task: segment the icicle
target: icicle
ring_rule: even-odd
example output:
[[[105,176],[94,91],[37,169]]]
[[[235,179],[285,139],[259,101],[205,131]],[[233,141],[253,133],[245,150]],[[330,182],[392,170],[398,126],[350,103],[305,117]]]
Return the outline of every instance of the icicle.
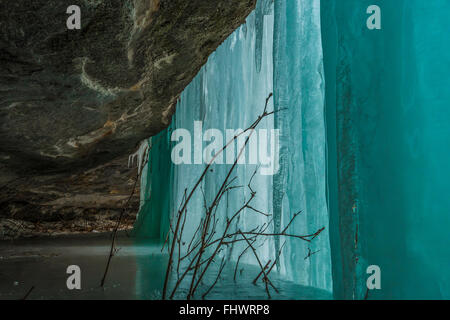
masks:
[[[130,168],[132,167],[134,162],[136,161],[138,169],[138,172],[141,173],[141,170],[147,161],[149,151],[152,145],[152,141],[151,137],[148,139],[146,139],[141,142],[139,147],[137,151],[129,156],[128,165],[129,169]]]

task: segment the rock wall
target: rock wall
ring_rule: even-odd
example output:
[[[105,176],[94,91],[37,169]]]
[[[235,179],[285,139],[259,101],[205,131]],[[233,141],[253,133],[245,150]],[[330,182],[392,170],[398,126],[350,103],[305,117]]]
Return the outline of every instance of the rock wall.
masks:
[[[159,132],[169,125],[179,95],[222,41],[242,23],[255,6],[256,0],[216,0],[212,1],[194,0],[84,0],[77,3],[67,0],[25,0],[18,2],[0,1],[0,186],[2,193],[0,200],[0,219],[14,219],[22,215],[27,222],[37,215],[56,217],[62,207],[94,209],[99,207],[90,203],[104,199],[117,207],[130,191],[129,175],[134,176],[126,167],[125,156],[134,151],[140,141]],[[77,4],[81,9],[81,30],[67,30],[67,6]],[[111,197],[112,188],[125,189]],[[111,180],[110,170],[121,172]],[[85,182],[85,177],[91,177],[91,181]]]

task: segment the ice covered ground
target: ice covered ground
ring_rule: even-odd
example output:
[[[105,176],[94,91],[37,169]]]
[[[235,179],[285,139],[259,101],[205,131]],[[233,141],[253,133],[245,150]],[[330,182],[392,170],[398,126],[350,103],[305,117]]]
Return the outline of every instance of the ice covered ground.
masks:
[[[160,299],[163,278],[167,261],[167,254],[161,254],[161,243],[157,241],[136,241],[124,236],[119,237],[117,242],[118,254],[113,258],[104,289],[99,286],[109,252],[110,240],[109,235],[103,235],[77,236],[41,239],[8,241],[0,242],[0,300],[16,300],[21,299],[34,287],[27,298],[31,300],[58,299]],[[267,297],[263,286],[248,285],[258,271],[242,265],[243,270],[240,274],[238,281],[221,281],[207,298],[212,299],[263,299]],[[329,299],[332,297],[327,292],[304,287],[289,282],[277,280],[275,276],[273,281],[280,289],[280,295],[273,293],[273,299]],[[68,265],[78,265],[81,270],[81,290],[68,290],[66,283],[69,276],[66,272]]]

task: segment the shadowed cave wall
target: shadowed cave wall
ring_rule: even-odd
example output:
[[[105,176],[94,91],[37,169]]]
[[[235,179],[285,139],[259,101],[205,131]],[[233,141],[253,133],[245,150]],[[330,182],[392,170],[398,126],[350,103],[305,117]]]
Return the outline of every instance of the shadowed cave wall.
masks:
[[[119,209],[131,191],[137,173],[127,168],[127,155],[133,153],[140,141],[160,131],[170,123],[176,101],[182,91],[221,42],[242,23],[255,6],[256,0],[208,1],[158,0],[120,0],[78,1],[81,11],[81,30],[66,30],[66,8],[74,2],[66,0],[60,1],[27,0],[18,2],[4,1],[0,2],[0,138],[0,237],[9,237],[67,231],[74,227],[77,231],[108,230]],[[139,198],[135,195],[130,212],[136,212]]]

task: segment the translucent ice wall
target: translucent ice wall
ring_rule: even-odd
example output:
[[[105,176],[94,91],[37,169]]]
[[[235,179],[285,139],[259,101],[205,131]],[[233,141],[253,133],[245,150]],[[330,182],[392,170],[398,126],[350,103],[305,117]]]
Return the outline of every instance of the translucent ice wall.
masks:
[[[163,214],[163,212],[171,212],[172,208],[172,194],[171,190],[173,181],[172,177],[173,173],[173,169],[170,156],[171,151],[170,146],[170,137],[172,125],[168,129],[151,138],[151,147],[147,164],[142,171],[140,187],[140,208],[134,228],[133,232],[137,237],[144,238],[164,238],[169,226],[169,214]]]
[[[446,0],[369,0],[322,0],[322,29],[326,76],[326,105],[328,141],[328,168],[334,291],[337,298],[362,299],[450,298],[450,199],[448,195],[450,176],[449,158],[450,154],[450,89],[450,68],[448,15],[450,2]],[[369,30],[366,26],[366,8],[375,3],[381,8],[382,30]],[[366,269],[368,265],[378,265],[381,269],[381,290],[368,291],[366,285]]]
[[[137,236],[166,238],[170,217],[176,212],[186,189],[193,186],[205,165],[173,165],[170,154],[174,144],[170,139],[173,130],[185,128],[194,136],[194,121],[202,121],[202,133],[212,128],[219,130],[245,128],[260,114],[266,97],[272,91],[274,96],[269,107],[284,110],[263,121],[260,128],[280,130],[279,171],[273,176],[256,175],[253,184],[257,193],[256,203],[259,210],[274,214],[274,232],[279,232],[295,211],[303,211],[292,227],[295,234],[311,233],[324,225],[325,231],[311,244],[288,240],[277,268],[287,278],[302,284],[333,290],[335,298],[364,299],[450,298],[450,198],[448,194],[450,172],[449,79],[450,62],[447,20],[450,4],[447,0],[310,0],[265,1],[259,1],[256,10],[241,27],[222,44],[183,93],[171,126],[153,139],[153,146],[142,182],[141,193],[142,206],[136,226]],[[200,187],[210,202],[229,168],[225,165],[215,165]],[[218,210],[222,223],[250,194],[244,187],[229,194]],[[203,196],[197,193],[188,209],[189,218],[185,238],[196,232],[192,228],[202,216]],[[381,290],[368,291],[366,269],[370,264],[381,267]],[[375,4],[381,8],[381,30],[369,30],[366,25],[368,7]],[[236,171],[236,185],[247,185],[255,165],[239,165]],[[265,259],[281,247],[285,240],[272,239],[258,250]],[[239,224],[245,229],[267,221],[263,216],[248,212]],[[193,159],[200,149],[195,145],[191,151]],[[248,263],[255,263],[250,254],[244,259]],[[230,252],[230,259],[236,259],[236,253]]]
[[[146,173],[143,177],[142,200],[144,204],[136,227],[138,236],[159,236],[164,239],[168,229],[168,217],[175,213],[185,194],[185,190],[192,188],[204,169],[205,164],[186,164],[174,165],[170,158],[170,152],[176,143],[170,141],[171,133],[177,129],[186,129],[194,142],[196,132],[206,133],[210,129],[218,129],[225,135],[226,129],[245,129],[262,113],[266,97],[273,92],[274,98],[270,101],[268,109],[283,109],[274,116],[267,117],[257,129],[280,129],[280,168],[276,175],[262,175],[259,171],[251,183],[257,194],[253,205],[259,210],[273,215],[274,221],[273,231],[277,232],[288,223],[295,212],[302,211],[289,230],[296,234],[310,234],[325,226],[325,229],[312,243],[284,238],[269,240],[257,250],[262,258],[272,257],[286,240],[278,269],[288,280],[332,291],[331,268],[328,229],[328,214],[326,204],[324,94],[319,1],[303,0],[277,1],[261,0],[246,22],[221,45],[182,94],[170,128],[154,138]],[[186,241],[194,235],[196,225],[204,213],[203,192],[208,202],[214,198],[231,165],[214,165],[188,207],[188,217],[184,233]],[[255,169],[256,165],[237,165],[235,185],[244,187],[233,190],[219,206],[218,211],[221,218],[218,228],[223,228],[227,217],[236,211],[250,195],[247,185]],[[267,222],[271,219],[247,209],[239,223],[242,228],[249,229]],[[191,161],[202,152],[200,146],[192,144]],[[256,264],[252,254],[244,256],[244,262]],[[230,259],[236,259],[237,251],[230,253]],[[202,128],[199,132],[199,122],[194,121],[201,121]]]
[[[274,214],[276,219],[280,217],[283,221],[293,212],[302,209],[301,223],[296,225],[296,233],[312,233],[319,225],[328,228],[328,214],[326,200],[326,182],[324,102],[324,84],[322,50],[320,26],[320,1],[275,1],[274,85],[274,98],[277,109],[286,108],[286,110],[275,115],[275,126],[281,130],[280,172],[274,176]],[[328,232],[312,244],[306,247],[303,243],[295,242],[289,247],[285,265],[290,269],[288,273],[302,278],[304,282],[316,287],[331,289],[331,270]],[[308,253],[318,251],[317,255],[305,260]],[[298,265],[303,265],[305,272],[300,272]]]

